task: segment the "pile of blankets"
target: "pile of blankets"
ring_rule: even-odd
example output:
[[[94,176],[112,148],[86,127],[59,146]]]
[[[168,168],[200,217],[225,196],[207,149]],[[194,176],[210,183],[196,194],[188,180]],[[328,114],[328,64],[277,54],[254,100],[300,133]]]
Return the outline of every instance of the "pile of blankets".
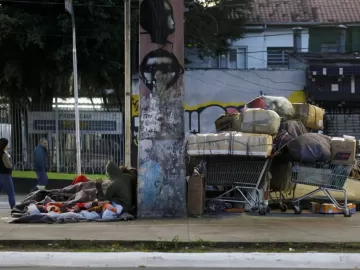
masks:
[[[11,215],[15,218],[11,223],[60,223],[86,221],[110,221],[131,220],[135,218],[131,213],[135,212],[136,198],[136,185],[137,177],[135,171],[127,168],[119,168],[114,162],[109,162],[107,166],[107,174],[111,180],[83,181],[73,182],[73,184],[62,189],[46,190],[41,190],[33,192],[27,195],[20,204],[16,205],[11,211]]]

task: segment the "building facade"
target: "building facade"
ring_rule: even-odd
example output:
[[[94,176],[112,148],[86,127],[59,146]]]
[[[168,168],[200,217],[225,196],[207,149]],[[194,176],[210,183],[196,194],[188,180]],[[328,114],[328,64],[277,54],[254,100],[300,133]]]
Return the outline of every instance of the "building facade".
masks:
[[[291,102],[310,102],[326,107],[328,114],[326,123],[329,130],[334,126],[338,126],[336,133],[330,130],[330,134],[339,134],[340,130],[344,130],[343,124],[352,122],[352,126],[360,124],[360,114],[355,113],[356,103],[351,106],[351,113],[346,110],[334,117],[335,108],[339,109],[338,104],[324,103],[322,99],[326,98],[327,94],[318,86],[325,85],[338,89],[329,81],[338,81],[338,87],[340,96],[348,90],[350,99],[357,97],[357,93],[351,93],[352,89],[357,89],[357,74],[349,73],[333,77],[329,76],[322,78],[317,74],[314,82],[313,68],[318,68],[317,63],[308,61],[302,58],[303,55],[320,54],[351,54],[360,50],[360,32],[358,22],[360,22],[360,2],[356,0],[339,1],[332,0],[253,0],[253,11],[245,32],[242,38],[231,44],[228,54],[215,57],[202,59],[198,57],[198,49],[195,44],[186,44],[185,51],[185,71],[184,78],[185,100],[185,134],[215,131],[214,121],[224,112],[233,112],[240,109],[246,102],[262,94],[288,97]],[[138,117],[138,82],[134,79],[133,101],[134,147],[136,147],[139,122]],[[332,62],[332,66],[340,65],[342,58]],[[348,101],[340,101],[346,104],[342,109],[350,108]],[[356,115],[348,121],[350,113]],[[358,60],[353,56],[352,65]],[[347,71],[348,61],[343,68]],[[337,95],[332,90],[331,97]],[[356,133],[345,130],[350,135]]]

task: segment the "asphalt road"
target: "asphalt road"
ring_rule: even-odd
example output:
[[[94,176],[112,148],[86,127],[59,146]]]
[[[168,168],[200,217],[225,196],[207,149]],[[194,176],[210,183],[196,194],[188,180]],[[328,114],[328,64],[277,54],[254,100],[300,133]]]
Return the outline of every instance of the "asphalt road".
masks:
[[[8,267],[4,268],[0,267],[0,269],[19,270],[87,270],[91,269],[102,270],[139,270],[139,268],[97,268],[99,267],[93,268],[64,268],[44,267],[46,268],[38,267],[30,267],[14,268],[10,268]],[[237,269],[248,270],[273,270],[284,269],[282,268],[160,268],[163,270],[233,270]],[[318,270],[320,269],[303,268],[301,269],[304,270]],[[291,269],[287,268],[287,270],[295,270],[299,268],[297,268]],[[349,269],[337,269],[340,270],[351,270]],[[152,269],[160,269],[158,268],[150,268]]]
[[[92,269],[101,270],[139,270],[139,267],[133,268],[105,268],[107,267],[101,268],[97,268],[99,267],[93,268],[81,268],[73,267],[69,268],[49,267],[15,267],[17,268],[5,267],[7,268],[0,267],[0,269],[19,270],[88,270]],[[161,270],[233,270],[237,269],[246,270],[274,270],[285,269],[283,268],[161,268]],[[315,269],[311,268],[302,268],[302,270],[319,270],[319,268]],[[300,268],[287,268],[287,270],[295,270]],[[343,268],[345,269],[337,269],[340,270],[349,270],[351,269],[347,269]],[[152,269],[159,269],[159,267],[153,268],[149,267]],[[146,269],[150,269],[147,266]]]

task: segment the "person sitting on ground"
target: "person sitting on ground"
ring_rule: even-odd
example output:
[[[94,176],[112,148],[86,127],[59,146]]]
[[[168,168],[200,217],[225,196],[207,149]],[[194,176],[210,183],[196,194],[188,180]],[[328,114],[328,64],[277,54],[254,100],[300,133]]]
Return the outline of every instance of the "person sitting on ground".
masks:
[[[106,166],[106,173],[109,177],[111,181],[96,181],[102,185],[102,190],[98,195],[98,201],[108,201],[113,202],[122,206],[123,208],[123,212],[129,213],[133,209],[132,198],[131,177],[127,174],[123,173],[123,171],[113,162],[110,160]]]
[[[15,194],[13,182],[11,174],[12,174],[12,164],[10,155],[6,152],[8,145],[8,140],[5,138],[1,138],[0,141],[0,192],[3,190],[8,195],[8,199],[11,210],[14,207],[16,203],[15,198]]]

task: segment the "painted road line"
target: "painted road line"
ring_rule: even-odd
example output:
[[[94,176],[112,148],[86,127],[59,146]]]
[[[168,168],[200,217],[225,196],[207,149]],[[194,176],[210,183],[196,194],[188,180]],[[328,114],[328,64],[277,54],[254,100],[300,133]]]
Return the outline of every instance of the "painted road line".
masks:
[[[145,253],[139,252],[117,253],[95,253],[81,253],[43,252],[0,252],[0,267],[41,267],[45,266],[50,267],[91,267],[95,268],[106,267],[115,267],[119,268],[134,267],[155,267],[216,268],[262,268],[266,269],[275,268],[307,269],[311,268],[320,269],[356,269],[360,268],[360,254],[332,253]]]

